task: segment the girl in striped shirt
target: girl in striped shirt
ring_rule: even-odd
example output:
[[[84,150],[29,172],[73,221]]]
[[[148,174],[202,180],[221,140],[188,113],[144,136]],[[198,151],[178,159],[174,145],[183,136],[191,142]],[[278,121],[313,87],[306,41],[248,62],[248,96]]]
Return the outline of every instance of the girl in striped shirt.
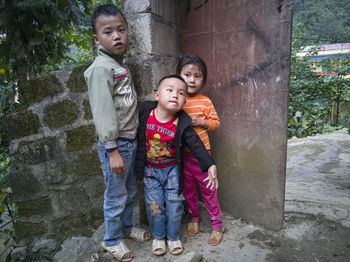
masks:
[[[204,61],[199,57],[195,55],[186,55],[181,58],[177,67],[177,73],[186,81],[188,88],[188,93],[184,109],[192,118],[192,125],[210,154],[210,144],[207,131],[213,131],[219,128],[220,121],[210,98],[201,94],[200,91],[203,87],[207,78],[207,70]],[[198,234],[199,228],[199,217],[200,217],[196,184],[198,183],[203,200],[211,220],[212,231],[209,237],[208,243],[213,246],[217,245],[221,242],[224,229],[222,225],[221,214],[221,210],[217,195],[217,187],[208,188],[205,181],[209,180],[208,173],[202,172],[196,159],[190,152],[185,152],[184,171],[184,187],[183,194],[187,202],[191,219],[187,227],[187,232],[189,236],[194,236]]]

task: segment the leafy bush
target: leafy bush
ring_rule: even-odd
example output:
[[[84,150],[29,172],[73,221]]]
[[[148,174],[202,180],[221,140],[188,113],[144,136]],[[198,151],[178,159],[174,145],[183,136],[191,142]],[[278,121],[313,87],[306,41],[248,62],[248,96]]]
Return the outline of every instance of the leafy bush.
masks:
[[[350,80],[343,77],[350,72],[350,59],[347,57],[335,60],[326,59],[320,62],[321,65],[328,68],[328,71],[333,73],[322,76],[318,76],[313,70],[312,64],[309,60],[312,56],[317,55],[317,46],[304,57],[297,57],[296,52],[301,49],[301,44],[300,39],[304,39],[305,30],[302,24],[297,24],[293,30],[293,35],[290,78],[289,112],[288,137],[296,136],[303,137],[326,132],[333,131],[342,127],[350,127],[349,115],[341,114],[340,109],[341,102],[350,105]]]

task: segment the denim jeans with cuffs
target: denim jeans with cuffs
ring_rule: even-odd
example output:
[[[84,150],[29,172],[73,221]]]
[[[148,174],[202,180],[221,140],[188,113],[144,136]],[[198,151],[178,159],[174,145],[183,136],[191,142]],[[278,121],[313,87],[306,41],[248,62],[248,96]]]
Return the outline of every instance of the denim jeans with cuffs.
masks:
[[[128,235],[131,233],[133,226],[132,222],[133,204],[133,199],[136,193],[137,189],[136,177],[133,171],[134,167],[135,155],[137,143],[136,140],[117,140],[118,150],[123,159],[126,170],[123,174],[116,174],[111,172],[109,155],[104,146],[99,140],[98,145],[98,152],[104,177],[104,181],[106,186],[104,194],[104,218],[106,233],[105,231],[104,241],[106,246],[113,246],[119,244],[123,236]]]
[[[184,198],[182,194],[178,195],[179,183],[179,178],[177,165],[174,164],[170,166],[162,168],[157,168],[147,165],[145,166],[144,184],[144,188],[146,208],[149,222],[154,238],[160,240],[166,238],[172,241],[179,240],[180,238],[182,213],[182,205]]]

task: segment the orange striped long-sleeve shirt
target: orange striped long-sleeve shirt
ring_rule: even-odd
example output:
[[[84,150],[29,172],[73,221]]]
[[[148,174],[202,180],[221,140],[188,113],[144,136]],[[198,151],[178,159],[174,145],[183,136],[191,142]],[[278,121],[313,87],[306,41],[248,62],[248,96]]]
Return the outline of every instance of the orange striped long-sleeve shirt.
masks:
[[[210,146],[209,137],[207,131],[213,131],[219,128],[220,124],[220,120],[215,109],[211,99],[205,96],[200,94],[196,94],[195,96],[186,96],[186,102],[184,108],[185,112],[191,116],[195,116],[199,118],[207,120],[209,124],[209,128],[205,129],[201,127],[193,127],[201,139],[207,150],[210,150]]]

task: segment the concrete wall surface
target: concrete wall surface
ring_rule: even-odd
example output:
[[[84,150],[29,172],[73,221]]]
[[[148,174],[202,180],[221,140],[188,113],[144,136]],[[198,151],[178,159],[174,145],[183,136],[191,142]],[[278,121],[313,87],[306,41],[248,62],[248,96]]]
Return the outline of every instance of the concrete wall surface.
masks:
[[[288,103],[292,4],[292,0],[250,0],[244,1],[224,0],[192,1],[182,0],[180,6],[180,49],[182,54],[195,53],[204,59],[208,68],[208,81],[203,91],[212,99],[221,120],[221,126],[219,130],[211,134],[213,154],[218,167],[220,187],[219,196],[223,209],[230,212],[235,217],[240,217],[275,230],[280,229],[283,221],[284,193],[286,164]]]

